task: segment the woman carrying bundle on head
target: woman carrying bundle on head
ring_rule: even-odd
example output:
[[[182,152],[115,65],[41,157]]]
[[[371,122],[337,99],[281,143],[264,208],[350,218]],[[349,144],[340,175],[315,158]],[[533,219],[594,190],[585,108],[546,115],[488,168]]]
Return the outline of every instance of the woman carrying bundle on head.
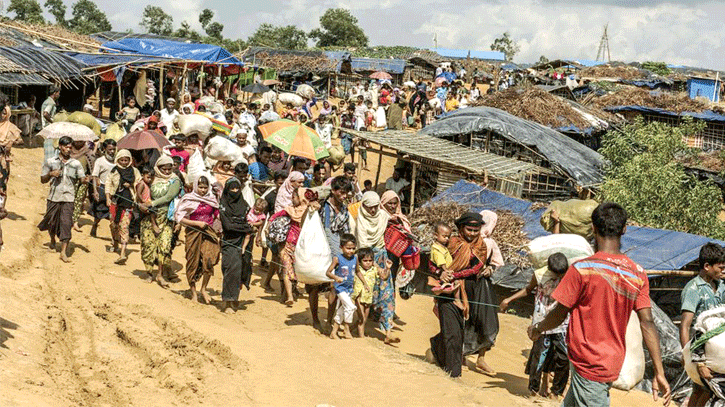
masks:
[[[220,246],[219,235],[223,229],[219,217],[219,202],[212,190],[211,182],[207,177],[202,175],[195,181],[192,192],[184,195],[178,203],[174,216],[175,221],[185,226],[186,268],[187,280],[190,288],[191,300],[197,302],[197,296],[196,284],[201,278],[200,292],[204,303],[211,304],[211,299],[206,291],[207,286],[213,273],[214,266],[218,263],[220,255]]]

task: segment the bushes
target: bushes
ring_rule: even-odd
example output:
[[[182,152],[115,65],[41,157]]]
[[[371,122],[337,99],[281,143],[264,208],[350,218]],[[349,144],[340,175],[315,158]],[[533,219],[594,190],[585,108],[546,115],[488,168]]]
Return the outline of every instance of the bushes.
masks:
[[[722,207],[720,189],[711,182],[698,180],[685,172],[683,165],[674,158],[695,153],[683,143],[683,136],[699,133],[705,125],[685,118],[682,125],[675,127],[655,122],[646,124],[640,119],[622,129],[608,132],[604,137],[600,152],[609,162],[601,192],[601,199],[617,202],[624,206],[633,221],[646,226],[682,231],[721,239],[725,238],[725,224],[717,219]]]

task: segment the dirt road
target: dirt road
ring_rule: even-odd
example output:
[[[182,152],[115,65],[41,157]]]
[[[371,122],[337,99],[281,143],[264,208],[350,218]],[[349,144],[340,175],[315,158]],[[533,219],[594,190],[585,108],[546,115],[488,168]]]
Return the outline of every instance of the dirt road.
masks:
[[[145,281],[137,245],[132,245],[129,263],[123,267],[113,264],[116,255],[104,251],[110,241],[107,221],[102,222],[97,239],[88,236],[90,221],[86,215],[82,220],[83,232],[73,234],[72,264],[65,265],[45,245],[48,237],[35,229],[45,209],[46,188],[38,182],[43,149],[16,149],[8,201],[9,218],[2,222],[6,244],[0,256],[0,406],[100,406],[265,405],[310,406],[325,404],[337,406],[370,405],[416,406],[443,405],[525,406],[534,404],[527,396],[524,365],[530,344],[524,332],[529,321],[510,315],[501,315],[501,333],[488,361],[500,373],[493,379],[465,369],[462,378],[453,380],[422,359],[437,328],[430,298],[417,296],[407,301],[398,300],[398,312],[403,322],[396,333],[403,341],[395,348],[383,345],[377,330],[371,338],[332,341],[312,329],[306,298],[287,308],[259,287],[261,271],[257,269],[251,290],[240,296],[245,309],[233,314],[222,314],[217,307],[190,302],[184,283],[174,284],[168,291]],[[629,394],[613,391],[614,405],[656,406],[646,394],[634,391]],[[213,300],[220,301],[221,273],[218,266],[210,285]],[[182,269],[183,246],[174,251],[174,267]],[[326,301],[321,301],[321,316],[326,313]]]

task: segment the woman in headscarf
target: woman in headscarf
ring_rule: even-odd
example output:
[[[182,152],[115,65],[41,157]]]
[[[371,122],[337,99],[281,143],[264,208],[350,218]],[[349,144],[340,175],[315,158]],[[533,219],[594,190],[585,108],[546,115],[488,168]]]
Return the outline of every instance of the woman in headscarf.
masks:
[[[294,268],[294,252],[301,230],[308,209],[314,210],[318,210],[319,206],[317,193],[312,190],[300,187],[293,189],[292,195],[291,204],[275,214],[270,218],[270,222],[281,216],[285,216],[290,218],[290,224],[284,248],[280,253],[281,261],[283,268],[283,274],[282,278],[285,289],[285,295],[283,299],[286,305],[290,307],[293,305],[295,299],[292,291],[296,291],[296,283],[297,279]],[[278,194],[278,203],[279,201],[279,192]]]
[[[246,248],[241,248],[245,238],[249,233],[253,233],[253,229],[247,221],[248,205],[242,196],[242,183],[234,177],[227,180],[219,204],[219,214],[222,226],[221,254],[222,259],[223,286],[221,295],[223,303],[222,312],[231,308],[236,311],[238,307],[240,289],[242,285],[249,287],[252,272],[251,261],[251,244]]]
[[[322,105],[322,109],[320,109],[319,114],[319,116],[326,116],[331,114],[332,110],[332,108],[328,100],[324,100]]]
[[[159,128],[159,117],[154,114],[152,114],[147,120],[145,125],[144,130],[158,133],[162,136],[165,136],[164,135],[163,131]]]
[[[391,333],[395,311],[395,298],[394,281],[391,271],[392,263],[388,260],[387,251],[385,247],[384,236],[390,216],[386,211],[380,208],[380,198],[377,193],[370,191],[363,195],[354,225],[358,248],[369,248],[373,250],[375,263],[380,271],[377,285],[373,291],[373,306],[381,313],[380,320],[380,328],[386,333],[385,344],[398,343],[400,339],[393,337]]]
[[[117,251],[120,243],[121,248],[119,256],[115,263],[124,265],[127,259],[126,249],[129,238],[129,228],[132,218],[132,213],[135,200],[135,186],[137,181],[141,179],[139,171],[132,166],[132,159],[130,151],[125,148],[117,152],[114,162],[115,165],[108,176],[106,184],[106,202],[110,202],[110,207],[111,221],[110,226],[113,246],[113,250]]]
[[[181,106],[180,110],[181,114],[190,114],[194,112],[196,108],[196,107],[192,101],[191,95],[188,92],[183,94],[181,101]],[[190,113],[186,113],[187,110]]]
[[[220,186],[217,188],[222,189],[226,184],[227,180],[235,176],[234,174],[231,163],[230,161],[218,161],[211,170],[213,174]]]
[[[274,213],[277,213],[292,205],[292,202],[294,190],[302,186],[305,179],[304,175],[300,172],[296,171],[292,171],[279,189],[278,192],[274,207]]]
[[[498,215],[494,212],[489,210],[485,210],[480,212],[484,223],[481,229],[481,235],[483,238],[487,248],[487,256],[489,260],[489,264],[495,269],[504,265],[504,260],[497,242],[491,237],[497,224]]]
[[[155,233],[150,217],[145,217],[140,223],[141,235],[141,256],[147,271],[153,275],[153,280],[163,287],[168,287],[167,283],[163,281],[161,277],[164,265],[170,260],[172,249],[173,223],[168,218],[169,205],[179,194],[182,187],[180,179],[173,173],[173,159],[167,155],[162,155],[156,162],[154,167],[155,177],[151,187],[151,204],[139,204],[139,209],[144,212],[151,212],[151,215],[156,217],[156,223],[159,233]],[[154,272],[155,265],[159,268]]]
[[[220,254],[220,245],[219,238],[222,228],[219,218],[219,204],[217,196],[213,193],[210,180],[203,175],[195,180],[192,192],[184,195],[178,203],[174,216],[175,221],[185,226],[186,273],[191,295],[191,300],[197,302],[197,295],[196,284],[201,278],[200,292],[204,303],[211,304],[211,299],[206,291],[209,280],[213,274],[214,266],[218,263]]]
[[[389,223],[388,227],[396,226],[403,230],[407,235],[412,235],[412,231],[410,222],[402,212],[401,202],[399,197],[393,190],[388,190],[381,196],[381,206],[389,215]],[[400,264],[400,259],[388,251],[388,256],[392,263],[393,280],[395,281]],[[412,239],[410,243],[412,244]]]
[[[405,102],[402,98],[398,97],[396,98],[394,97],[388,108],[387,115],[387,128],[393,130],[403,130],[403,111],[405,107]]]
[[[497,311],[493,304],[499,304],[493,291],[493,285],[490,278],[492,274],[487,246],[481,232],[484,221],[483,217],[478,213],[468,213],[461,216],[455,223],[458,230],[458,236],[450,238],[449,248],[453,261],[450,267],[451,271],[442,281],[465,280],[465,287],[466,295],[470,303],[470,317],[465,323],[463,335],[463,355],[479,354],[476,365],[481,372],[492,377],[497,373],[486,364],[484,357],[486,352],[494,345],[499,326]]]
[[[74,141],[71,146],[71,158],[78,160],[83,167],[86,174],[91,174],[94,162],[93,152],[89,145],[89,143],[84,141]],[[81,231],[78,220],[83,211],[84,203],[88,195],[88,183],[80,182],[76,187],[74,203],[73,220],[73,229],[79,232]]]

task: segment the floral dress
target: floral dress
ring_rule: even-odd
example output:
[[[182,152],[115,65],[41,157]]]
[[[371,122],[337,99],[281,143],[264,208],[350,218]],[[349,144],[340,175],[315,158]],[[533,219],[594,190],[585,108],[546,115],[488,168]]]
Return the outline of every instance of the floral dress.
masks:
[[[167,182],[156,182],[151,187],[151,197],[157,204],[150,210],[154,211],[148,216],[144,217],[140,224],[141,236],[141,256],[147,270],[152,270],[155,265],[163,265],[170,259],[172,250],[173,223],[167,217],[169,204],[179,193],[181,189],[181,181],[177,178],[173,178]],[[158,236],[154,231],[150,216],[155,216],[157,225],[160,230]]]

